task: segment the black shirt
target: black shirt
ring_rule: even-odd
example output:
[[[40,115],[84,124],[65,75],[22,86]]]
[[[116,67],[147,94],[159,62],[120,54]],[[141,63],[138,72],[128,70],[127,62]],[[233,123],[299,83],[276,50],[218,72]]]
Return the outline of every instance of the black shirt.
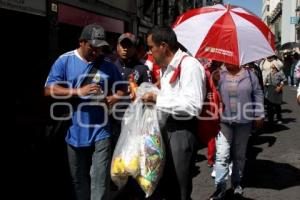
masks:
[[[125,62],[119,59],[118,58],[114,64],[118,67],[118,68],[123,78],[123,80],[128,81],[131,74],[133,74],[135,82],[139,85],[144,82],[147,82],[152,83],[152,79],[150,71],[148,67],[137,60],[132,60],[128,62]],[[128,98],[129,99],[122,99],[118,102],[123,103],[123,105],[116,105],[115,107],[118,109],[124,109],[124,111],[131,102],[132,101]],[[124,112],[120,111],[111,111],[114,112],[114,115],[120,118],[124,116]]]
[[[136,60],[132,60],[127,62],[125,62],[119,59],[115,62],[115,64],[118,68],[124,80],[128,80],[130,75],[133,74],[135,82],[139,85],[144,82],[152,82],[151,74],[149,69],[147,66]]]

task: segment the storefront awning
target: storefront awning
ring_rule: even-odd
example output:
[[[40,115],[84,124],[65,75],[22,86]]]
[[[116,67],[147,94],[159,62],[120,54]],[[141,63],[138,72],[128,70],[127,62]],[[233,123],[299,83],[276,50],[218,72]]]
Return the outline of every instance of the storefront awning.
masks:
[[[58,22],[63,23],[74,25],[82,27],[88,24],[93,23],[97,23],[102,26],[105,30],[106,31],[117,33],[123,33],[124,31],[124,23],[123,21],[104,16],[103,16],[83,10],[73,7],[62,4],[58,4]]]

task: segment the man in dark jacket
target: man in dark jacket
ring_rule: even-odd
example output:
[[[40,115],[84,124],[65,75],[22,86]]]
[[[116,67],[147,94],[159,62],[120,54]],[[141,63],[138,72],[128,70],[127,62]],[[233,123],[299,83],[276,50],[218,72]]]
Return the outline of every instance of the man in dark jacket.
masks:
[[[138,85],[144,82],[152,82],[151,78],[151,74],[149,68],[140,61],[138,57],[137,46],[137,41],[136,36],[131,33],[127,32],[122,34],[118,39],[117,48],[117,59],[114,64],[117,66],[122,76],[124,81],[129,81],[130,76],[133,77],[133,81]],[[129,86],[128,87],[128,94],[126,99],[124,98],[119,101],[120,104],[115,105],[112,112],[112,129],[114,137],[113,139],[116,145],[116,143],[121,132],[121,122],[126,109],[132,100],[130,95]],[[129,179],[128,183],[122,193],[119,195],[123,200],[130,199],[142,198],[144,195],[140,188],[137,184],[133,179]]]

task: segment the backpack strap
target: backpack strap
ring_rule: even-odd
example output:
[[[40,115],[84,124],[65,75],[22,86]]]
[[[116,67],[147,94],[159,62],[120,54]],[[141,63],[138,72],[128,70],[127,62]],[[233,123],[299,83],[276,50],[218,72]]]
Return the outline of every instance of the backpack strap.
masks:
[[[256,102],[254,92],[254,88],[252,78],[250,71],[250,69],[245,69],[248,73],[251,85],[251,95],[250,93],[252,104],[252,108],[254,111],[254,115],[255,113],[255,104],[254,103]]]
[[[204,66],[206,78],[206,86],[207,92],[210,92],[211,94],[210,98],[212,99],[208,101],[216,104],[217,104],[217,109],[220,109],[221,98],[219,92],[216,87],[213,80],[212,75],[212,71],[211,73],[208,67],[208,66]]]
[[[251,92],[251,98],[252,102],[255,102],[254,89],[252,77],[250,71],[250,69],[245,69],[248,73],[251,85],[251,89],[252,87]]]
[[[179,64],[177,68],[175,69],[171,78],[169,82],[171,84],[175,82],[180,75],[181,71],[181,64],[184,58],[188,57],[188,55],[184,55],[181,59]]]
[[[99,58],[92,63],[91,62],[91,67],[89,71],[85,76],[83,80],[80,84],[80,87],[82,87],[86,85],[91,83],[92,80],[96,74],[103,63],[105,58],[101,57]]]

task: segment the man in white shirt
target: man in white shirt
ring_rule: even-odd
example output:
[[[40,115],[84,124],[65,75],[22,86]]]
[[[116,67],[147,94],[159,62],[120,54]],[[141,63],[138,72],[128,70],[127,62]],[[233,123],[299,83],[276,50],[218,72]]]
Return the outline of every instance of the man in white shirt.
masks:
[[[172,199],[189,200],[192,190],[192,169],[197,149],[197,141],[195,136],[196,132],[196,117],[200,114],[206,92],[205,79],[205,72],[203,66],[194,58],[179,49],[177,39],[175,33],[170,27],[164,28],[155,28],[147,34],[147,44],[152,54],[155,61],[161,68],[161,92],[157,95],[150,93],[146,93],[143,97],[143,101],[147,103],[155,103],[158,110],[162,112],[165,117],[165,123],[160,127],[165,144],[167,158],[164,173],[159,185],[152,198],[157,199]]]

